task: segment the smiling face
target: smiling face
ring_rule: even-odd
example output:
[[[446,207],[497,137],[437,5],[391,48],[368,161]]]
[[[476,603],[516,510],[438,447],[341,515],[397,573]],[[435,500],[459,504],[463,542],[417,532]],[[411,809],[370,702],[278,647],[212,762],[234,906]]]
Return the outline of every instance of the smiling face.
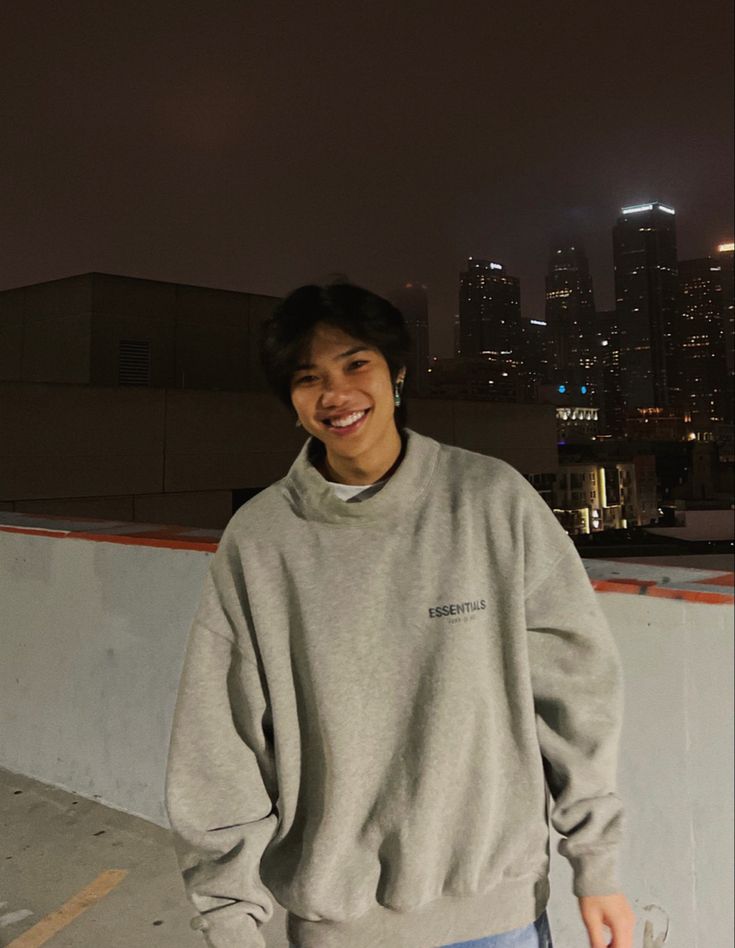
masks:
[[[338,470],[352,464],[376,470],[401,444],[395,421],[394,387],[387,361],[379,350],[335,327],[320,323],[315,326],[308,352],[291,380],[291,401],[305,430],[325,444],[329,465]],[[402,370],[399,379],[406,373]]]

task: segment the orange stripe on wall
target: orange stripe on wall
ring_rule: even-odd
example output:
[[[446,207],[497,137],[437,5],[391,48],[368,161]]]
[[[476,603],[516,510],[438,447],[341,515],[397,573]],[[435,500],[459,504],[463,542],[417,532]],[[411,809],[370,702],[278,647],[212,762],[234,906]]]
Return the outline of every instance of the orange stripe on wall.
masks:
[[[734,604],[735,598],[732,593],[723,591],[722,593],[711,591],[698,591],[687,589],[676,589],[675,587],[661,586],[656,586],[648,591],[648,595],[652,597],[680,599],[691,602],[714,604]]]
[[[640,581],[632,579],[614,580],[596,579],[591,581],[594,589],[599,592],[617,592],[659,598],[678,599],[691,602],[714,604],[728,604],[732,605],[735,601],[733,594],[725,591],[721,593],[707,590],[698,591],[667,586],[660,586],[650,581]]]
[[[176,538],[174,533],[167,537],[165,533],[157,536],[153,534],[104,534],[88,532],[61,530],[52,530],[40,528],[24,528],[12,526],[0,526],[0,532],[17,533],[32,536],[39,536],[62,539],[77,539],[98,542],[105,542],[130,545],[215,552],[219,543],[219,539],[213,536],[211,540],[197,540],[181,538]]]
[[[692,582],[710,585],[735,586],[735,572],[728,572],[709,578],[691,580]]]

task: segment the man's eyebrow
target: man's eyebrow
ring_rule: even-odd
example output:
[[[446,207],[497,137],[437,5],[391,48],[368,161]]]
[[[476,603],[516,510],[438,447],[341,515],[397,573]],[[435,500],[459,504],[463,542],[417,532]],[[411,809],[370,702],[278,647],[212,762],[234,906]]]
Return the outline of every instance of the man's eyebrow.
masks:
[[[362,351],[371,351],[364,346],[357,346],[342,353],[334,357],[334,361],[348,357]],[[295,366],[295,371],[316,368],[315,364],[311,363],[302,363]]]

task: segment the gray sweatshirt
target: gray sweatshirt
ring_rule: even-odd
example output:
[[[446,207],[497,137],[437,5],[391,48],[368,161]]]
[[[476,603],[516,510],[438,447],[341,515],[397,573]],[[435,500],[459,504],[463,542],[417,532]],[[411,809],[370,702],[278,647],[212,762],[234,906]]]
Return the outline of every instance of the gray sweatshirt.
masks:
[[[404,459],[384,485],[365,499],[342,501],[312,463],[324,445],[308,438],[286,476],[248,501],[230,518],[209,566],[189,636],[173,721],[166,776],[166,804],[187,894],[199,914],[191,921],[212,948],[264,948],[262,925],[273,917],[273,897],[287,910],[287,938],[299,948],[427,948],[475,939],[526,925],[541,915],[549,898],[549,819],[562,838],[557,849],[571,863],[575,896],[620,892],[617,866],[624,814],[615,783],[623,706],[620,656],[575,547],[544,501],[522,475],[504,461],[445,444],[406,428]]]

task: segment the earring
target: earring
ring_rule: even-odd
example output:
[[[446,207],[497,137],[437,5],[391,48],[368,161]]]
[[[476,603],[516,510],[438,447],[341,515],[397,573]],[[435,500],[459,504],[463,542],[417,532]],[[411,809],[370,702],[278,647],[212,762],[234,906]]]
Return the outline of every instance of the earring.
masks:
[[[301,426],[301,422],[300,419],[297,418],[295,425],[295,427],[299,427]]]
[[[399,406],[401,403],[401,390],[403,383],[402,379],[401,381],[396,383],[394,391],[394,402],[395,406]]]

